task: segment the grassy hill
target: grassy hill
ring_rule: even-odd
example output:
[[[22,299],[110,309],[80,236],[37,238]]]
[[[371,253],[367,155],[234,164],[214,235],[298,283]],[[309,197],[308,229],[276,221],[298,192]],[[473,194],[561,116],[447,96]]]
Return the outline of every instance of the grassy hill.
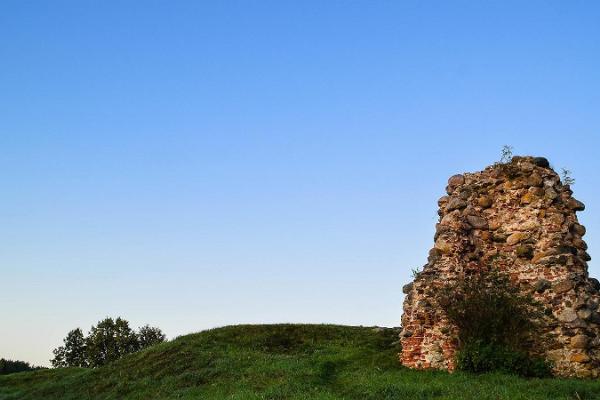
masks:
[[[453,374],[407,370],[397,363],[396,331],[391,329],[322,325],[242,325],[216,329],[185,336],[126,357],[105,367],[92,370],[74,368],[20,373],[0,377],[0,399],[62,399],[272,399],[359,399],[363,400],[408,399],[568,399],[577,400],[600,399],[600,381],[545,379],[525,379],[499,374],[483,375]]]

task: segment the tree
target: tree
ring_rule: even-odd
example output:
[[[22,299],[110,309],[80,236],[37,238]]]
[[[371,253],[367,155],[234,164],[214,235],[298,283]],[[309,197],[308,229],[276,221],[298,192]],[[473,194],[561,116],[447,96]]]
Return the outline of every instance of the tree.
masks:
[[[138,337],[138,344],[140,350],[156,344],[164,342],[166,338],[166,336],[159,328],[155,327],[151,327],[148,325],[139,328],[137,335]]]
[[[86,343],[85,338],[81,329],[78,328],[69,332],[65,340],[65,361],[69,366],[83,367],[87,367],[86,356]]]
[[[166,336],[159,328],[146,325],[142,327],[136,332],[130,328],[128,321],[119,317],[114,319],[108,317],[92,326],[86,338],[80,328],[70,331],[64,339],[64,345],[53,350],[54,357],[51,361],[54,367],[99,367],[134,352],[165,341]]]
[[[63,346],[59,346],[59,347],[52,350],[54,357],[50,360],[53,367],[55,368],[59,368],[68,367],[67,363],[65,361],[65,347]]]
[[[118,359],[127,354],[137,351],[139,347],[136,334],[129,326],[129,322],[119,317],[115,321],[111,318],[106,318],[91,328],[90,332],[86,340],[87,352],[87,361],[91,367],[97,367]]]
[[[15,360],[15,361],[2,358],[0,361],[0,375],[2,375],[20,372],[31,371],[42,369],[41,367],[32,366],[27,362]]]
[[[54,367],[87,367],[86,354],[86,341],[82,331],[80,328],[76,328],[68,333],[66,337],[63,341],[64,345],[54,350],[53,349],[54,358],[50,361]]]

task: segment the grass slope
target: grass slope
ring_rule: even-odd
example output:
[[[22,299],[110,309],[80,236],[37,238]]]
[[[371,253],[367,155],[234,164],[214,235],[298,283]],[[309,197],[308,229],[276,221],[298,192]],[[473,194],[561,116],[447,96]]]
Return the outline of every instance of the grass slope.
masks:
[[[570,399],[577,400],[600,399],[600,381],[545,379],[525,379],[499,374],[481,375],[453,374],[407,370],[398,364],[396,356],[399,349],[392,344],[397,339],[397,332],[391,329],[375,330],[371,328],[324,325],[245,325],[225,327],[185,336],[126,357],[105,367],[92,370],[72,368],[21,373],[0,377],[0,399],[62,399],[121,399],[359,399],[364,400],[411,399]]]

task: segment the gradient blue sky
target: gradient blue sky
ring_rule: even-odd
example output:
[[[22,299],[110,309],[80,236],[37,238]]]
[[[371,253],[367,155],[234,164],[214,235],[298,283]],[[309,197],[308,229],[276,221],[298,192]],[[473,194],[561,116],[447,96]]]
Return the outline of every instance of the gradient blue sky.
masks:
[[[501,146],[510,143],[518,154],[546,155],[556,168],[567,166],[576,178],[575,196],[588,205],[579,218],[587,226],[591,257],[600,256],[599,144],[600,138],[600,4],[594,1],[408,2],[376,1],[218,1],[16,1],[0,3],[0,167],[3,171],[0,216],[0,355],[45,365],[69,328],[88,328],[102,317],[122,315],[136,326],[148,323],[160,326],[170,337],[226,324],[257,322],[320,322],[398,326],[403,298],[400,287],[410,280],[411,268],[423,266],[432,243],[438,198],[443,194],[447,177],[458,172],[478,170],[499,159]],[[599,263],[590,262],[590,274],[600,276]]]

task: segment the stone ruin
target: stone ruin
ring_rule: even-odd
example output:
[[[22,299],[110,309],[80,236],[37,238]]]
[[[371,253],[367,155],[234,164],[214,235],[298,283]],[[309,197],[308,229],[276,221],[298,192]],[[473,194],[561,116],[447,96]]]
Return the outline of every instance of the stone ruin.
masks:
[[[428,262],[409,284],[404,287],[405,298],[401,337],[402,351],[400,358],[402,364],[410,368],[454,370],[456,366],[454,358],[457,347],[456,330],[436,305],[434,291],[468,271],[476,271],[493,262],[496,267],[509,275],[511,280],[524,293],[530,294],[545,307],[544,312],[548,317],[536,338],[546,338],[543,343],[533,343],[531,353],[543,356],[552,363],[555,375],[566,377],[598,377],[600,373],[600,282],[588,276],[587,263],[590,259],[586,243],[581,239],[586,230],[578,221],[576,212],[584,210],[584,204],[572,197],[572,191],[542,157],[515,157],[509,163],[498,163],[478,172],[451,176],[446,189],[447,194],[438,200],[440,221],[436,224],[435,243],[429,254]]]

